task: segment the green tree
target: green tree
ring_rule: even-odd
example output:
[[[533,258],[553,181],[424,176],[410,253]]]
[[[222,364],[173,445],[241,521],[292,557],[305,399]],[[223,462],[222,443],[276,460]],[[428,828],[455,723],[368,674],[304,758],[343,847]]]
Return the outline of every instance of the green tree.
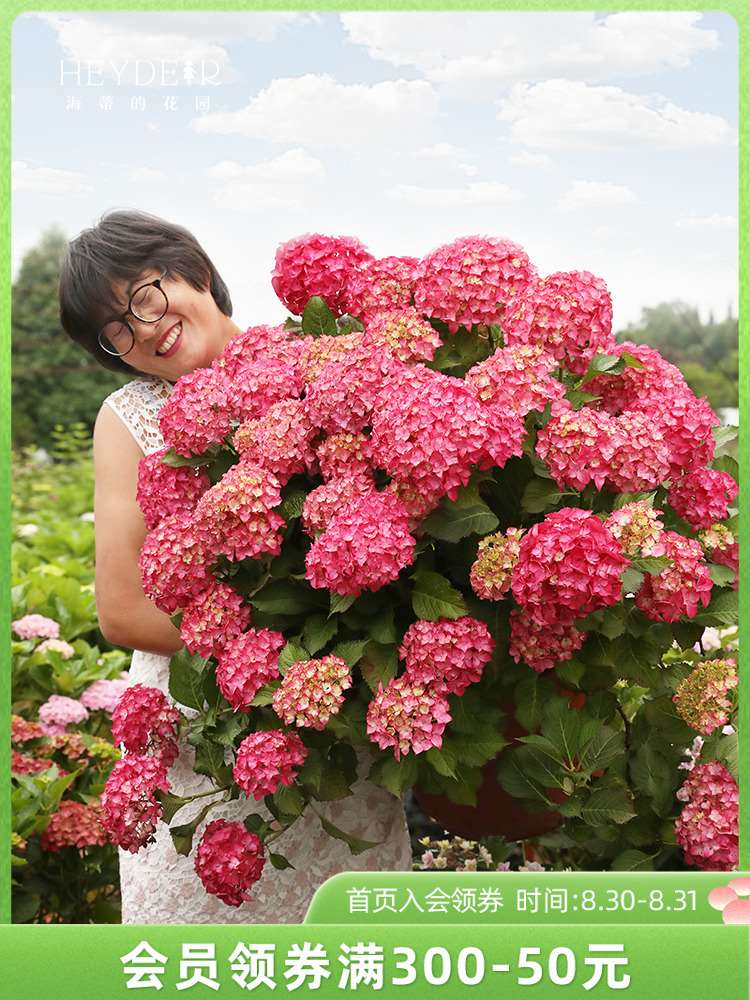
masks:
[[[34,443],[47,446],[52,442],[51,433],[56,425],[82,422],[91,428],[103,398],[128,379],[103,368],[86,352],[67,337],[59,322],[57,293],[60,266],[67,239],[59,229],[50,229],[24,257],[12,293],[12,420],[13,442],[16,447]]]

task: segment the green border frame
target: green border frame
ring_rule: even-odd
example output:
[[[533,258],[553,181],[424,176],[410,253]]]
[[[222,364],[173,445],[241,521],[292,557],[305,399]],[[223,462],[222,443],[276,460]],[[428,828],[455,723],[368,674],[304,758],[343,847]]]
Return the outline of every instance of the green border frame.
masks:
[[[11,131],[11,53],[13,20],[20,14],[32,11],[167,11],[177,13],[189,11],[271,11],[300,10],[321,11],[430,10],[559,12],[564,11],[693,11],[729,14],[737,23],[739,44],[739,234],[750,233],[750,171],[747,164],[750,139],[750,5],[744,0],[725,0],[716,6],[678,0],[664,0],[660,3],[620,0],[617,4],[534,0],[497,2],[477,0],[427,0],[376,2],[369,0],[318,0],[314,2],[253,2],[244,0],[165,0],[159,3],[132,0],[116,3],[103,0],[61,0],[57,3],[6,0],[1,15],[0,48],[0,131],[5,164],[0,179],[0,221],[5,259],[4,278],[0,288],[0,442],[4,456],[10,456],[11,274],[11,184],[10,177]],[[750,401],[750,339],[746,331],[750,313],[750,241],[739,239],[739,336],[740,413]],[[0,924],[10,924],[10,852],[8,847],[10,832],[9,782],[2,778],[0,788]],[[740,743],[740,870],[750,870],[750,746],[745,735],[745,745]],[[0,775],[8,775],[10,765],[10,660],[8,644],[3,643],[0,661]],[[2,527],[0,576],[10,588],[10,464],[7,457],[0,468],[0,523]],[[740,552],[743,567],[746,550],[750,552],[750,506],[748,502],[748,475],[750,471],[750,448],[744,436],[740,437]],[[740,734],[750,734],[750,680],[741,680]],[[742,626],[750,611],[750,576],[741,572],[740,601],[740,621]],[[0,629],[6,637],[10,632],[10,610],[7,598],[0,609]],[[741,677],[750,669],[750,656],[741,641],[740,652]]]

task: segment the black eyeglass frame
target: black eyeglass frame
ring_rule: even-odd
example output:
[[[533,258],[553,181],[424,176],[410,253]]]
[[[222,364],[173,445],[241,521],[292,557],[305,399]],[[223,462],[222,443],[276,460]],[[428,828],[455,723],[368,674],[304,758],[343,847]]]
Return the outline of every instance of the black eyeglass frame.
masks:
[[[123,357],[130,353],[135,345],[135,334],[126,316],[130,315],[139,322],[150,324],[159,322],[167,312],[169,308],[169,299],[161,284],[167,274],[166,270],[159,278],[138,286],[130,295],[127,309],[119,321],[127,327],[131,334],[131,344],[127,351],[121,353],[112,351],[105,346],[107,338],[103,336],[104,329],[111,323],[118,320],[109,320],[99,332],[97,338],[98,346],[107,354],[114,357]],[[156,287],[161,293],[164,299],[164,309],[159,316],[151,320],[147,320],[140,317],[134,311],[132,307],[133,300],[140,291],[151,286]]]

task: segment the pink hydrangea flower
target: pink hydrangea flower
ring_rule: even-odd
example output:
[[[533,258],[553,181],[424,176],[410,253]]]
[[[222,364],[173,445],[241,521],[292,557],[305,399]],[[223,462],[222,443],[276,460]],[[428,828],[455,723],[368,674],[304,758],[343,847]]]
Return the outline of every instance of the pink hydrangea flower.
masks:
[[[168,399],[161,408],[159,415],[159,426],[166,445],[181,455],[188,456],[203,454],[211,445],[219,443],[228,435],[231,426],[230,391],[231,384],[222,371],[208,368],[199,368],[181,377],[175,385]]]
[[[724,525],[714,524],[708,529],[700,533],[699,538],[702,546],[714,563],[722,564],[732,569],[736,575],[733,584],[734,589],[738,589],[739,559],[739,544],[732,531]]]
[[[615,604],[620,600],[622,591],[621,574],[630,562],[624,555],[620,543],[596,516],[588,511],[576,508],[565,508],[547,515],[544,520],[530,528],[521,541],[519,558],[512,575],[512,589],[514,597],[537,622],[555,623],[568,611],[576,617],[584,617],[595,610]]]
[[[312,490],[306,497],[303,508],[302,521],[304,530],[312,537],[326,530],[332,518],[344,508],[347,504],[355,499],[375,492],[374,480],[364,475],[350,475],[338,479],[334,479]]]
[[[664,394],[673,395],[688,390],[687,384],[679,369],[668,361],[656,350],[645,345],[627,341],[613,345],[607,353],[621,358],[624,353],[634,357],[641,367],[627,367],[619,375],[603,374],[597,376],[586,384],[586,391],[599,396],[601,407],[614,416],[632,409],[646,409]]]
[[[315,455],[311,442],[315,432],[307,417],[305,402],[297,399],[289,399],[273,404],[262,417],[245,421],[237,429],[233,438],[234,445],[242,460],[259,465],[273,473],[282,486],[295,474],[302,473],[315,467]]]
[[[224,819],[217,819],[207,824],[195,853],[194,868],[207,892],[216,896],[229,906],[237,907],[250,899],[249,890],[261,877],[265,863],[265,849],[263,843],[256,834],[248,832],[240,821],[231,822]]]
[[[47,826],[40,839],[41,850],[55,853],[67,847],[74,847],[80,851],[93,846],[104,846],[109,840],[102,825],[100,804],[94,802],[87,804],[64,798],[52,815]]]
[[[375,314],[384,311],[409,307],[412,301],[416,267],[419,262],[415,257],[387,257],[385,258],[364,260],[356,270],[350,271],[343,297],[344,308],[347,313],[366,322]]]
[[[303,383],[298,365],[289,365],[270,356],[255,362],[251,362],[239,367],[232,381],[227,380],[227,391],[229,412],[232,422],[242,422],[263,417],[273,405],[282,401],[299,397]]]
[[[485,623],[469,616],[464,616],[454,620],[442,619],[435,621],[419,620],[412,624],[404,635],[399,655],[406,665],[406,674],[412,683],[439,687],[449,694],[462,695],[469,685],[480,680],[483,670],[492,657],[495,643]]]
[[[728,515],[728,509],[738,495],[738,485],[730,474],[709,468],[697,468],[689,471],[672,483],[668,492],[668,502],[676,513],[690,524],[694,530],[709,529],[714,522],[724,520]]]
[[[112,736],[115,746],[123,746],[129,754],[156,757],[168,768],[173,764],[178,754],[177,736],[181,714],[161,689],[134,683],[122,694],[112,714]]]
[[[75,654],[75,650],[73,646],[64,640],[56,639],[45,639],[36,647],[35,652],[40,653],[55,652],[59,654],[63,660],[70,660]]]
[[[102,711],[112,714],[120,698],[129,686],[126,679],[98,679],[86,688],[79,699],[82,704],[91,711]]]
[[[678,713],[688,725],[704,736],[710,736],[715,729],[728,723],[732,707],[731,691],[737,687],[739,682],[736,662],[731,659],[706,660],[698,664],[692,672],[680,682],[673,698]]]
[[[42,738],[46,735],[45,731],[42,725],[37,722],[29,721],[18,715],[11,714],[11,742],[14,744],[22,744],[29,741]]]
[[[683,617],[691,618],[696,615],[700,606],[706,607],[710,600],[712,585],[709,568],[704,561],[700,543],[694,539],[688,539],[673,531],[667,531],[662,534],[659,544],[649,554],[669,557],[671,564],[657,575],[647,573],[636,597],[636,606],[652,621],[674,622]]]
[[[332,335],[325,335],[310,339],[301,352],[299,364],[299,371],[304,384],[308,385],[315,381],[327,364],[345,359],[350,353],[358,351],[362,347],[363,335],[360,331],[338,336]]]
[[[301,315],[310,298],[314,296],[321,296],[335,315],[342,315],[347,309],[347,293],[352,273],[372,259],[372,255],[360,241],[351,237],[333,237],[317,234],[305,234],[279,246],[276,253],[275,266],[272,276],[272,285],[279,298],[292,314]]]
[[[658,516],[662,511],[653,508],[647,500],[629,502],[611,513],[605,521],[605,525],[620,543],[625,554],[630,558],[637,558],[650,555],[655,546],[660,542],[665,525]]]
[[[615,448],[610,463],[607,486],[617,492],[644,492],[660,486],[670,475],[670,450],[658,423],[654,423],[646,413],[633,411],[609,419]],[[606,412],[602,411],[596,415],[603,418]]]
[[[576,412],[565,400],[553,403],[551,419],[539,431],[536,443],[536,453],[546,464],[560,489],[572,488],[581,492],[592,481],[600,491],[610,474],[611,464],[617,448],[612,418],[604,412],[597,412],[585,406]]]
[[[59,639],[60,627],[56,621],[39,614],[28,614],[12,622],[12,629],[19,638],[23,640],[38,638]]]
[[[204,470],[187,466],[175,468],[164,463],[163,459],[169,449],[165,448],[142,458],[139,464],[136,499],[143,514],[148,530],[152,530],[161,520],[170,515],[192,512],[199,498],[211,486],[211,480]]]
[[[368,492],[347,502],[330,520],[324,532],[316,538],[306,557],[306,576],[312,586],[319,589],[326,588],[333,593],[358,596],[363,590],[376,590],[397,578],[401,570],[413,561],[415,541],[409,530],[409,518],[405,506],[391,493]]]
[[[230,584],[217,582],[201,593],[184,611],[180,626],[180,635],[188,650],[205,658],[215,655],[225,643],[241,635],[250,623],[250,609]]]
[[[139,564],[145,593],[159,609],[170,615],[187,606],[214,581],[208,567],[209,557],[208,534],[203,524],[192,514],[177,514],[165,518],[146,536],[141,551]]]
[[[536,672],[541,672],[554,668],[557,663],[570,660],[583,644],[587,634],[575,628],[572,618],[562,616],[554,621],[546,622],[538,621],[522,610],[514,609],[510,615],[510,632],[509,653],[517,663],[524,662]]]
[[[678,799],[686,803],[675,823],[676,838],[684,850],[686,863],[708,871],[728,871],[736,868],[738,861],[739,821],[737,782],[726,768],[716,760],[695,766],[677,795]]]
[[[403,362],[411,362],[432,360],[436,351],[442,344],[440,336],[428,322],[412,307],[375,313],[368,320],[363,338],[363,346],[373,349],[383,348],[388,350]]]
[[[280,785],[288,786],[292,784],[307,755],[307,749],[298,735],[293,732],[284,732],[280,730],[252,732],[243,740],[238,749],[233,774],[235,782],[245,794],[260,801],[264,796],[274,794]]]
[[[255,696],[265,685],[279,677],[278,657],[286,641],[281,633],[266,629],[250,629],[241,635],[226,642],[217,656],[216,679],[219,689],[235,711],[248,711]]]
[[[11,754],[11,774],[33,774],[48,770],[52,766],[52,762],[48,760],[39,759],[12,749]],[[63,772],[59,768],[61,777]]]
[[[349,351],[342,359],[329,361],[321,370],[308,389],[305,402],[309,418],[314,426],[330,433],[338,431],[359,432],[372,421],[373,412],[379,405],[389,374],[403,367],[389,352],[364,345]]]
[[[247,329],[232,339],[221,354],[213,361],[212,368],[222,370],[231,381],[236,377],[241,368],[249,364],[270,359],[292,366],[298,365],[303,348],[314,338],[293,334],[281,325],[272,326],[259,325]]]
[[[559,363],[538,344],[519,344],[499,349],[487,359],[472,367],[466,375],[465,381],[480,401],[493,407],[494,412],[510,411],[523,418],[532,410],[543,411],[547,404],[564,397],[565,386],[552,375]]]
[[[512,527],[505,532],[498,532],[486,536],[478,543],[477,556],[470,570],[470,584],[475,594],[482,599],[496,601],[500,600],[510,591],[512,571],[517,562],[524,530]]]
[[[503,322],[507,345],[511,346],[522,343],[539,344],[559,361],[564,361],[569,369],[577,374],[584,374],[594,354],[611,354],[616,344],[612,332],[612,306],[610,294],[603,280],[586,271],[556,272],[539,281],[528,284],[512,304]]]
[[[370,437],[364,434],[341,431],[326,436],[316,447],[315,451],[321,474],[326,482],[353,476],[368,474],[371,470],[371,456]]]
[[[168,792],[170,788],[165,765],[161,759],[151,756],[129,755],[116,763],[106,782],[101,798],[103,825],[111,842],[132,853],[137,853],[143,846],[152,841],[156,826],[162,815],[162,807],[156,796],[157,791]]]
[[[451,716],[447,699],[442,691],[414,681],[407,674],[391,680],[384,688],[382,684],[368,706],[366,726],[368,737],[382,749],[393,748],[395,759],[399,760],[402,754],[418,754],[442,745],[443,734]]]
[[[478,236],[460,238],[429,253],[417,267],[414,294],[416,308],[423,315],[444,321],[452,334],[461,326],[470,328],[475,324],[494,324],[502,322],[505,306],[513,295],[535,278],[536,272],[524,250],[512,241]]]
[[[322,658],[294,662],[285,673],[281,685],[273,697],[273,708],[277,715],[285,724],[324,730],[331,716],[338,713],[344,700],[344,692],[351,687],[352,680],[349,667],[340,657],[329,655]]]
[[[65,733],[67,725],[78,724],[88,719],[88,710],[80,701],[64,696],[53,694],[40,706],[38,714],[39,720],[44,728],[46,735],[52,735]]]
[[[442,495],[439,491],[428,493],[408,478],[393,478],[384,491],[393,493],[405,507],[409,516],[409,527],[413,533],[418,534],[421,521],[433,510],[439,505]]]
[[[660,428],[670,452],[670,474],[674,478],[684,471],[701,466],[705,466],[712,460],[715,450],[714,427],[719,426],[720,421],[706,400],[697,398],[688,390],[674,395],[665,393],[647,407],[640,407]]]
[[[274,475],[255,463],[241,461],[230,469],[221,480],[203,495],[196,509],[196,517],[210,536],[214,553],[222,553],[234,561],[256,557],[263,553],[278,554],[281,547],[281,536],[278,531],[285,523],[283,517],[273,510],[281,504],[280,484]]]

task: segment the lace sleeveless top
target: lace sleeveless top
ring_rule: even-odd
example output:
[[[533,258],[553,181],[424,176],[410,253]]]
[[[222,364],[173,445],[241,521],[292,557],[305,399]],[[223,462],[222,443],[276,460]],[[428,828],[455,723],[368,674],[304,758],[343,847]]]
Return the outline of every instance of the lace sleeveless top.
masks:
[[[359,777],[349,798],[316,805],[320,813],[337,826],[359,838],[380,842],[376,847],[354,857],[345,844],[326,835],[317,816],[309,809],[274,845],[274,850],[285,855],[295,868],[278,871],[268,862],[261,878],[253,887],[251,900],[235,908],[206,893],[194,870],[194,849],[187,858],[176,853],[166,824],[159,824],[154,841],[135,854],[119,850],[123,924],[301,923],[317,887],[330,876],[347,870],[411,870],[411,846],[402,801],[365,778],[370,763],[366,754],[359,761]],[[113,393],[104,401],[123,422],[146,455],[165,447],[158,425],[158,412],[171,393],[171,383],[155,378],[138,378]],[[186,742],[181,742],[179,756],[168,774],[173,793],[182,797],[206,791],[212,786],[208,778],[193,771],[194,751]],[[157,687],[168,693],[169,657],[134,650],[129,674],[130,682]],[[242,796],[237,800],[217,806],[195,832],[194,845],[198,844],[206,823],[217,818],[240,820],[253,811],[268,816],[263,804]],[[171,821],[176,825],[190,822],[206,803],[206,798],[184,806]],[[187,716],[192,710],[180,706]]]

